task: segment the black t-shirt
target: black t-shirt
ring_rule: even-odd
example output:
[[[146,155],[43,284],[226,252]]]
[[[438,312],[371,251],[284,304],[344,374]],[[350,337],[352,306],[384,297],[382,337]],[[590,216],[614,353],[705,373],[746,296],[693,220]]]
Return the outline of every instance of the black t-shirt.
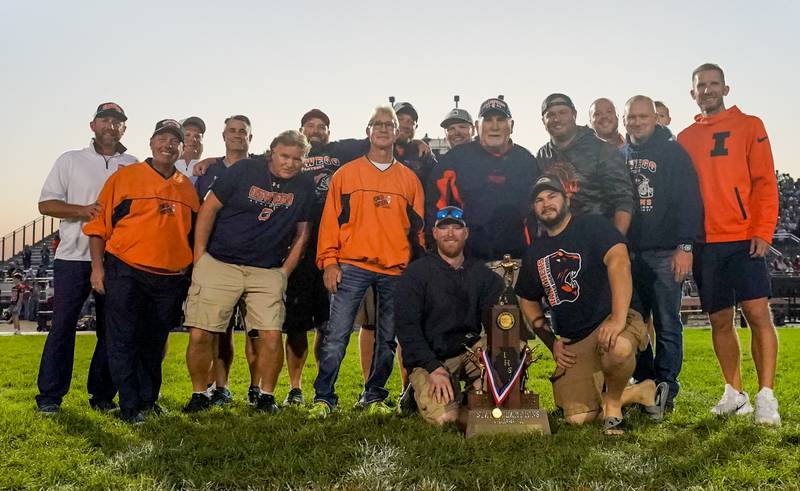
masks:
[[[535,239],[522,264],[515,290],[520,297],[534,301],[544,298],[552,309],[556,319],[555,326],[558,334],[574,341],[582,339],[590,334],[611,312],[611,293],[606,266],[603,261],[607,252],[618,243],[627,243],[621,233],[604,217],[597,215],[572,216],[566,228],[555,237],[545,236]],[[632,308],[638,303],[632,300]]]
[[[297,223],[309,221],[310,209],[314,199],[314,182],[301,173],[287,180],[273,176],[264,160],[247,159],[238,162],[229,168],[211,185],[211,190],[223,205],[217,216],[207,249],[214,258],[227,263],[265,268],[279,267],[284,261],[296,232]]]

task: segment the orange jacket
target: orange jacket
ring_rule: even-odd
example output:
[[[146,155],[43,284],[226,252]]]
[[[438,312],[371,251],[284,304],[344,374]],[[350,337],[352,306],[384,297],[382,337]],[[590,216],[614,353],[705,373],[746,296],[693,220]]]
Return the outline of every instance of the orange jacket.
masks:
[[[423,249],[423,231],[424,196],[422,186],[414,172],[396,161],[385,171],[378,170],[366,157],[361,157],[344,165],[332,175],[320,225],[316,264],[321,269],[340,262],[354,265],[373,272],[391,275],[400,275],[412,258],[412,254]]]
[[[188,242],[193,224],[193,214],[199,210],[199,199],[191,181],[177,170],[171,177],[166,179],[147,163],[143,162],[121,168],[108,179],[98,197],[102,210],[101,214],[86,224],[83,229],[85,235],[102,237],[106,242],[105,249],[130,266],[150,272],[164,274],[176,274],[192,263],[192,250]]]
[[[690,154],[698,176],[705,212],[705,241],[709,243],[748,240],[755,236],[771,243],[777,221],[779,208],[777,183],[770,143],[762,121],[756,117],[742,113],[738,107],[734,106],[721,113],[706,117],[699,115],[695,117],[695,122],[678,135],[678,141]]]

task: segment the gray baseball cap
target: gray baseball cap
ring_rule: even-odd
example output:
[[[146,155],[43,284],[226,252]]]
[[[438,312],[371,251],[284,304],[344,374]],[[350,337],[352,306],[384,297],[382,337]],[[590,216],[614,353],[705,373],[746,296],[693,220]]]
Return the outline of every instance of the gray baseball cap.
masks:
[[[464,122],[473,125],[473,120],[470,114],[464,109],[458,108],[454,108],[446,115],[440,126],[445,129],[452,124],[459,122]]]

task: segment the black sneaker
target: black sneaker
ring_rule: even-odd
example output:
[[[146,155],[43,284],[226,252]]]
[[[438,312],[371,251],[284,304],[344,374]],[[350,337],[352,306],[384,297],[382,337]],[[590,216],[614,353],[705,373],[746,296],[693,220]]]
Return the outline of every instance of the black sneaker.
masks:
[[[402,416],[409,416],[417,412],[418,407],[414,395],[414,391],[413,387],[410,383],[402,394],[398,402],[398,414]]]
[[[183,407],[182,411],[185,413],[195,413],[203,411],[210,409],[211,405],[211,401],[209,396],[204,393],[193,393],[189,402]]]
[[[290,406],[304,406],[305,402],[302,389],[300,388],[292,388],[287,395],[282,405],[285,407]]]
[[[57,404],[42,404],[37,406],[36,412],[41,415],[46,416],[53,416],[57,414],[60,410],[60,406]]]
[[[116,409],[118,406],[113,400],[96,398],[97,397],[93,397],[89,399],[89,404],[91,408],[97,411],[102,412],[107,412]]]
[[[147,404],[142,407],[141,411],[145,413],[149,413],[158,416],[162,416],[168,413],[163,407],[156,403]]]
[[[232,395],[228,388],[215,388],[212,393],[210,399],[210,404],[216,406],[222,406],[227,405],[232,403]]]
[[[141,424],[145,422],[145,416],[142,411],[138,410],[123,409],[120,414],[121,420],[126,423],[130,424],[135,425]]]
[[[275,400],[274,395],[268,394],[259,394],[258,401],[256,407],[257,411],[269,414],[274,414],[279,413],[280,409],[277,405]]]
[[[248,403],[252,406],[256,406],[258,402],[260,393],[260,388],[257,386],[253,386],[251,385],[248,390]]]

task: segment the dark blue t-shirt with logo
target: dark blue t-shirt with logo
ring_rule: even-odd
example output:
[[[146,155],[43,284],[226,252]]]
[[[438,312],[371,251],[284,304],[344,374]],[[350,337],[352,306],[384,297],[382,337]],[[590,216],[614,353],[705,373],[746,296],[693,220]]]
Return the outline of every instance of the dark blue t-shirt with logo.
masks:
[[[620,232],[604,217],[597,215],[581,215],[572,217],[568,225],[560,234],[552,237],[545,235],[535,240],[523,261],[515,289],[518,296],[529,300],[538,301],[544,298],[554,313],[556,333],[572,341],[583,339],[596,329],[611,313],[611,290],[604,258],[606,254],[614,245],[627,242]],[[642,311],[635,296],[631,302],[631,309]]]
[[[310,210],[314,199],[314,181],[301,173],[288,180],[272,175],[265,160],[246,159],[238,162],[226,170],[211,186],[211,190],[223,205],[222,209],[218,212],[207,250],[214,258],[227,263],[265,268],[279,267],[285,259],[296,233],[297,223],[309,221]]]

